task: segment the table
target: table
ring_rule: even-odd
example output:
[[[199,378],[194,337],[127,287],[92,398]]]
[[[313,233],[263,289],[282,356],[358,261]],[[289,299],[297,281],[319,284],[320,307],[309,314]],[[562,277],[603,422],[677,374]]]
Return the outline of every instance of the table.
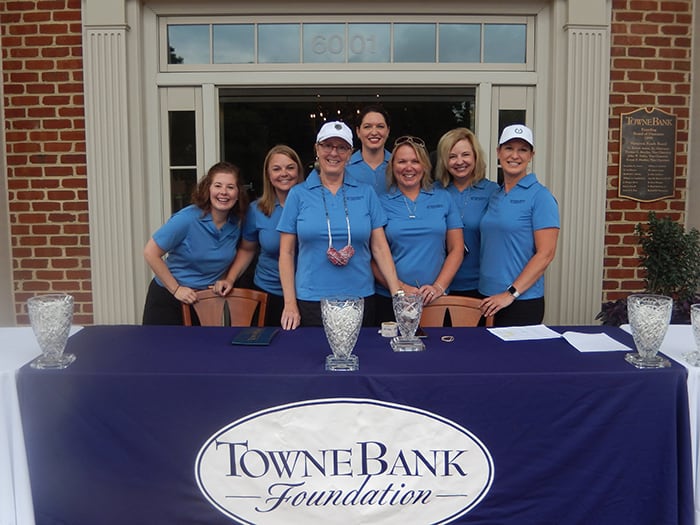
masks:
[[[693,332],[691,325],[670,325],[660,349],[662,353],[688,368],[687,386],[689,401],[689,418],[692,441],[692,465],[695,496],[695,523],[700,524],[700,478],[699,443],[700,433],[698,425],[698,420],[700,408],[700,367],[688,365],[684,359],[683,354],[696,350]],[[630,331],[629,325],[622,325],[625,331]]]
[[[39,355],[41,351],[30,327],[0,327],[0,404],[0,523],[11,525],[34,525],[34,515],[22,428],[16,386],[16,373],[19,368]],[[83,327],[71,326],[71,335],[76,333]]]
[[[482,328],[428,329],[427,352],[396,355],[374,329],[363,329],[357,347],[361,371],[354,373],[324,372],[323,364],[328,348],[322,329],[280,332],[269,347],[233,347],[229,343],[236,328],[99,326],[86,328],[70,339],[68,348],[78,359],[65,371],[40,371],[23,366],[17,380],[37,523],[108,524],[194,523],[231,524],[231,512],[239,523],[500,523],[693,524],[693,502],[686,369],[675,363],[668,369],[639,371],[628,365],[620,353],[580,353],[562,339],[505,343]],[[605,327],[575,327],[577,331],[602,331],[631,346],[631,337],[621,329]],[[239,489],[222,496],[211,480]],[[449,501],[468,501],[465,508],[454,510]],[[454,343],[440,342],[441,334],[455,335]],[[433,505],[441,510],[435,518],[426,518]],[[329,483],[322,495],[320,482]]]
[[[23,436],[17,397],[15,374],[17,369],[40,354],[40,350],[30,328],[0,327],[0,338],[2,345],[0,352],[0,524],[34,525],[34,518]]]

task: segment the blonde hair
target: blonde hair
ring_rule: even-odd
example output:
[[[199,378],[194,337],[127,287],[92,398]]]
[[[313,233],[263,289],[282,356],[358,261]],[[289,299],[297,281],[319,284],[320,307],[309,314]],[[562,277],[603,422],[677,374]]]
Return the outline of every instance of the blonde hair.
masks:
[[[466,140],[471,144],[474,154],[474,164],[473,177],[471,183],[472,185],[485,178],[486,174],[486,164],[484,151],[474,133],[470,130],[461,126],[460,128],[455,128],[445,133],[439,140],[437,150],[436,173],[436,179],[446,188],[452,180],[452,176],[448,169],[448,163],[450,151],[460,140]]]
[[[287,157],[297,165],[298,173],[297,183],[302,182],[303,172],[303,168],[301,160],[296,151],[287,145],[279,144],[271,148],[268,152],[264,160],[263,169],[263,192],[257,203],[258,208],[269,218],[274,210],[277,197],[275,190],[271,182],[268,174],[268,170],[272,157],[277,154],[281,154]]]
[[[400,147],[407,146],[412,148],[416,154],[424,172],[421,182],[421,188],[424,190],[430,190],[433,184],[432,175],[432,164],[428,153],[425,147],[418,144],[410,140],[407,140],[397,145],[395,145],[392,151],[391,156],[387,164],[386,171],[386,181],[387,189],[389,189],[393,186],[397,186],[393,170],[393,162],[396,152]]]

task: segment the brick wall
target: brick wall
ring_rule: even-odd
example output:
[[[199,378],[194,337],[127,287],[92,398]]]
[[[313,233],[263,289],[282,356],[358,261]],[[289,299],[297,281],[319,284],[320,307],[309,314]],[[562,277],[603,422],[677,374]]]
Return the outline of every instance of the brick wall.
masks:
[[[74,321],[79,324],[92,323],[92,303],[86,177],[84,107],[82,73],[81,0],[4,0],[0,5],[4,94],[3,105],[5,124],[14,285],[18,323],[27,323],[25,302],[31,295],[54,292],[66,292],[74,295],[76,303]]]
[[[80,0],[6,0],[0,3],[5,117],[14,281],[18,322],[26,323],[25,302],[31,295],[56,291],[69,292],[76,297],[76,323],[92,323],[87,193],[86,186]],[[613,0],[611,77],[605,253],[603,282],[604,300],[612,300],[643,288],[643,276],[639,270],[635,224],[646,220],[648,209],[671,215],[675,220],[684,221],[687,180],[687,157],[690,86],[692,0],[663,1],[649,0]],[[620,114],[651,105],[677,116],[676,192],[673,198],[652,203],[642,203],[618,197],[619,145]]]
[[[611,32],[611,76],[605,252],[603,290],[603,301],[614,300],[644,289],[643,272],[639,267],[638,239],[634,233],[635,224],[647,221],[649,210],[683,223],[687,189],[688,131],[689,127],[692,12],[692,0],[661,1],[651,0],[613,0]],[[619,153],[620,147],[620,114],[651,106],[670,113],[677,117],[675,189],[674,198],[648,203],[618,198]]]

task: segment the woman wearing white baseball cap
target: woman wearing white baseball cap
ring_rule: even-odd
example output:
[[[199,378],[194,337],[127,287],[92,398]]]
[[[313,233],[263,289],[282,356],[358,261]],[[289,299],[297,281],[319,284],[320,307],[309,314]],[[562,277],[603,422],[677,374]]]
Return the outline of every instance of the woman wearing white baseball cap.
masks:
[[[300,326],[322,326],[320,298],[343,295],[365,297],[364,324],[369,325],[375,320],[372,299],[374,292],[374,279],[370,262],[373,258],[393,294],[399,290],[399,281],[384,231],[387,220],[376,193],[370,185],[356,182],[352,177],[346,177],[345,169],[352,152],[353,141],[351,129],[342,122],[328,122],[321,127],[316,140],[317,169],[311,172],[306,181],[291,188],[277,228],[280,233],[280,252],[279,265],[284,301],[281,323],[283,329],[294,329]]]
[[[504,177],[503,185],[491,196],[486,213],[480,222],[481,242],[481,255],[479,292],[486,296],[480,305],[484,316],[495,315],[495,326],[512,326],[538,324],[542,322],[544,314],[544,272],[555,256],[560,225],[557,201],[547,188],[538,182],[535,174],[527,171],[534,154],[533,132],[525,125],[517,124],[506,127],[500,136],[497,155]]]

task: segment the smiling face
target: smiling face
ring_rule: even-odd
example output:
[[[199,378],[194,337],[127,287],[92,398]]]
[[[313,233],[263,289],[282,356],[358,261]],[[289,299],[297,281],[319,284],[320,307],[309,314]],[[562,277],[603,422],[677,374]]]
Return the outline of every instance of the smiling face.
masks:
[[[213,175],[211,184],[209,188],[209,194],[212,214],[217,213],[227,215],[235,205],[238,199],[238,189],[236,177],[234,174],[227,172],[218,172]]]
[[[447,161],[447,167],[448,171],[453,178],[455,186],[460,187],[465,187],[474,176],[475,158],[474,150],[470,141],[466,139],[462,139],[455,143],[449,153]]]
[[[420,190],[422,180],[425,174],[425,168],[412,145],[405,144],[397,147],[392,156],[392,171],[395,183],[401,192],[406,193],[415,193]]]
[[[356,127],[356,133],[362,145],[362,149],[373,150],[379,150],[384,148],[387,139],[390,131],[389,127],[383,115],[377,112],[368,112],[364,117],[360,125]]]
[[[329,176],[333,177],[342,176],[344,172],[346,164],[348,161],[352,152],[352,148],[347,142],[340,138],[332,137],[316,144],[316,154],[318,158],[319,172],[320,176]]]
[[[517,179],[524,177],[527,173],[528,166],[535,153],[529,143],[521,139],[513,139],[501,145],[497,149],[497,154],[504,176]]]
[[[267,168],[267,175],[272,185],[276,192],[287,193],[291,187],[298,183],[299,176],[299,170],[296,161],[282,153],[275,153],[270,158]]]

